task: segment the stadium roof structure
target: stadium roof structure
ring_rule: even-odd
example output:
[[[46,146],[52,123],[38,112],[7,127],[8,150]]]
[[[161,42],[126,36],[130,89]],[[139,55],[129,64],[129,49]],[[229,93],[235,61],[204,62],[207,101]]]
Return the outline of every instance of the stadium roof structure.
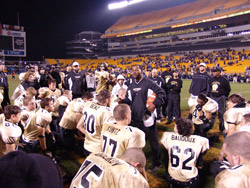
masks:
[[[101,35],[102,33],[94,31],[85,31],[78,33],[78,35],[85,34],[92,34],[92,35],[96,34]]]
[[[105,33],[101,38],[112,38],[128,36],[146,33],[152,32],[153,30],[165,28],[176,28],[181,27],[218,20],[237,16],[250,13],[250,2],[247,0],[198,0],[196,1],[187,3],[173,7],[155,11],[153,11],[137,15],[127,16],[121,17],[118,21],[105,31]]]

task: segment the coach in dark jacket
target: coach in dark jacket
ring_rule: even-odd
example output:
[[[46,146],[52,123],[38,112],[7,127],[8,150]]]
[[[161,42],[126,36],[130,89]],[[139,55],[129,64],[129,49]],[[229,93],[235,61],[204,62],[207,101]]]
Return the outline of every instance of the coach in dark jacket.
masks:
[[[221,76],[221,68],[217,67],[214,67],[212,70],[213,77],[212,77],[210,85],[210,94],[211,98],[215,100],[218,104],[219,108],[218,110],[219,126],[220,131],[223,132],[224,128],[224,124],[223,115],[225,113],[226,109],[226,100],[230,93],[231,89],[229,82],[224,76]],[[215,121],[216,114],[213,114],[213,121]]]
[[[65,89],[72,91],[72,99],[81,97],[84,91],[86,91],[86,82],[85,75],[81,72],[79,70],[79,63],[77,62],[72,63],[73,69],[69,74],[66,81],[68,82],[65,85],[69,87]]]
[[[210,94],[210,83],[211,77],[206,71],[206,64],[204,63],[200,63],[199,70],[194,76],[191,83],[189,91],[191,95],[197,96],[202,93],[208,95]]]
[[[153,113],[156,108],[161,106],[164,102],[165,97],[165,93],[163,89],[161,89],[158,85],[148,78],[143,76],[141,68],[137,65],[132,67],[132,73],[134,80],[128,87],[126,98],[122,101],[130,105],[131,105],[132,117],[131,125],[140,129],[145,133],[150,145],[152,151],[153,157],[153,161],[152,165],[149,169],[149,171],[155,171],[160,167],[161,163],[161,153],[160,146],[158,141],[158,137],[157,128],[154,119],[152,126],[146,127],[142,117],[149,113]],[[150,91],[156,93],[156,98],[154,102],[147,107],[146,102]]]

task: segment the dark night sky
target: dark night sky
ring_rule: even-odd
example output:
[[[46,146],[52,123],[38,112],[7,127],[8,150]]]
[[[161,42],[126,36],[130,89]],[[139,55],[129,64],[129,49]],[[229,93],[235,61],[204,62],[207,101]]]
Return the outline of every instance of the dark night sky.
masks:
[[[108,10],[108,4],[111,2],[116,2],[119,0],[60,0],[1,0],[0,5],[0,22],[3,24],[17,25],[17,13],[19,10],[20,25],[23,26],[26,32],[27,60],[41,60],[43,56],[50,58],[65,58],[65,42],[73,39],[73,35],[83,31],[98,31],[102,33],[118,20],[121,17],[127,15],[132,15],[154,10],[162,9],[175,4],[178,4],[193,0],[150,0],[122,9],[112,10]]]

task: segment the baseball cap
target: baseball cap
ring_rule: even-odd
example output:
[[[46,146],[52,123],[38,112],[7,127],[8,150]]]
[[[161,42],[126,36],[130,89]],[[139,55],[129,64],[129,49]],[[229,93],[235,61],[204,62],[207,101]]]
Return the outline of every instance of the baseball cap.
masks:
[[[5,65],[5,62],[2,60],[0,60],[0,65]]]
[[[220,71],[221,73],[221,68],[217,67],[213,67],[212,72],[215,72]]]
[[[49,158],[45,156],[38,154],[29,154],[22,151],[13,151],[3,156],[0,160],[0,187],[25,188],[33,187],[40,188],[61,188],[63,187],[62,183],[62,179],[59,171],[57,167],[53,161]]]
[[[201,62],[199,66],[203,66],[206,67],[206,65],[203,61],[202,64]]]
[[[77,62],[73,62],[72,66],[74,67],[75,66],[79,66],[79,63]]]
[[[117,81],[118,80],[122,79],[125,80],[124,76],[120,75],[118,75],[117,77]]]

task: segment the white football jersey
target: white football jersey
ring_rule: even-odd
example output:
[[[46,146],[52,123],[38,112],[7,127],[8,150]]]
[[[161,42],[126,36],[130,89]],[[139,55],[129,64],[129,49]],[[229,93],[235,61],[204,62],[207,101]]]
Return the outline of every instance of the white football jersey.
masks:
[[[105,188],[148,188],[149,186],[146,180],[137,169],[124,161],[116,158],[112,158],[103,153],[91,153],[86,159],[73,179],[71,183],[70,188],[87,188],[85,187],[98,188],[102,187]]]
[[[101,134],[102,128],[104,124],[113,121],[112,112],[111,108],[104,106],[98,104],[94,102],[87,102],[85,105],[83,112],[84,122],[84,126],[88,134],[86,135],[85,136],[84,148],[89,151],[92,152],[101,152]]]
[[[169,155],[169,160],[168,171],[171,177],[176,180],[183,182],[187,182],[198,175],[198,170],[196,167],[196,163],[200,153],[202,153],[209,149],[209,142],[207,138],[196,135],[192,135],[188,137],[177,134],[179,133],[169,132],[164,132],[164,133],[161,139],[161,142],[168,151]]]
[[[101,135],[102,151],[108,155],[112,157],[114,157],[119,158],[126,150],[126,149],[134,147],[139,148],[143,148],[145,145],[145,133],[139,129],[134,127],[129,126],[125,126],[113,124],[104,124],[104,125],[102,129]]]
[[[231,108],[226,111],[223,116],[224,120],[224,124],[225,130],[228,130],[228,123],[233,124],[236,126],[236,130],[241,122],[241,120],[243,116],[244,115],[248,113],[250,113],[250,107],[244,107],[240,108],[236,107],[232,107],[234,108]]]
[[[208,97],[207,96],[208,101],[202,106],[202,112],[203,110],[205,117],[207,113],[213,113],[217,112],[218,108],[218,103],[214,100]],[[199,117],[200,117],[200,112],[196,109],[196,105],[194,105],[191,107],[192,113],[192,122],[199,125],[204,123],[203,122]]]
[[[17,150],[19,139],[22,133],[21,129],[17,124],[13,124],[13,123],[7,121],[3,121],[3,122],[0,126],[0,157],[6,154],[7,154],[6,148],[6,144],[15,144]]]
[[[215,179],[215,188],[225,188],[223,187],[230,188],[248,188],[250,185],[250,166],[248,165],[238,165],[224,170],[217,175]]]

